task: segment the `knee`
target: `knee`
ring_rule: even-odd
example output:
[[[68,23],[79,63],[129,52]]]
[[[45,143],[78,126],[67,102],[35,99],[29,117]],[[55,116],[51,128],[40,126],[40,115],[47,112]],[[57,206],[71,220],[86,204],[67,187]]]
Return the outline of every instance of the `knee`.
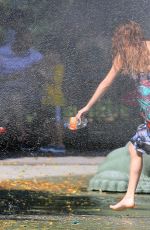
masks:
[[[135,157],[135,158],[143,156],[142,155],[142,153],[136,150],[135,146],[130,142],[128,147],[129,153],[131,157]]]

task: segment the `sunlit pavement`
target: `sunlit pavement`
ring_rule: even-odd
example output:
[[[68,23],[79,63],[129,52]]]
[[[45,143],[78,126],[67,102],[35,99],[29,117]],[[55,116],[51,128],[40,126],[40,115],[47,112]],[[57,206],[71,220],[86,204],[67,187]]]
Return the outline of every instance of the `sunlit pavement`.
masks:
[[[114,230],[118,229],[125,230],[135,230],[150,229],[150,195],[136,195],[136,208],[131,210],[119,211],[116,212],[109,209],[109,205],[118,201],[124,195],[117,193],[91,192],[87,191],[88,182],[92,176],[96,173],[97,167],[106,157],[25,157],[23,158],[0,160],[0,189],[0,230],[11,229],[19,230],[24,229],[39,229],[43,230],[52,229],[64,229],[68,230],[73,229],[83,229],[96,230],[107,229]]]
[[[11,180],[24,179],[32,179],[41,178],[49,176],[49,177],[66,176],[71,175],[69,176],[78,175],[88,175],[95,174],[97,169],[97,165],[105,159],[105,157],[72,157],[67,157],[26,157],[22,158],[12,159],[1,160],[0,163],[1,174],[0,175],[0,180],[13,179]]]

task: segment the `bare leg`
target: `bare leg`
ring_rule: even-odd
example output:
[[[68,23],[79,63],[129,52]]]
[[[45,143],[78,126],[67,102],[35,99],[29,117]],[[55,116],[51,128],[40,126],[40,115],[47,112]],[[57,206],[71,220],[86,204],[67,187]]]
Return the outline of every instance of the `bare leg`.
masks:
[[[143,163],[143,161],[142,154],[136,151],[132,143],[130,143],[129,148],[130,158],[131,156],[130,169],[129,182],[127,191],[125,195],[121,201],[115,205],[110,205],[110,208],[114,210],[120,210],[128,208],[133,208],[135,204],[134,200],[134,196],[139,179],[141,174]]]

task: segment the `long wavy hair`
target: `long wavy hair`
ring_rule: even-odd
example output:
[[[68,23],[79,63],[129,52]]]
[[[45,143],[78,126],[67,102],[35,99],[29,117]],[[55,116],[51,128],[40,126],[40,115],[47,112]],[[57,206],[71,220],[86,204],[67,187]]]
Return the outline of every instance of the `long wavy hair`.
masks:
[[[139,24],[133,21],[130,21],[125,24],[123,24],[117,27],[114,33],[112,40],[113,60],[114,61],[117,56],[119,57],[122,65],[122,72],[125,74],[137,74],[141,72],[147,73],[146,72],[150,71],[148,68],[150,64],[149,54],[150,55],[146,42],[144,38],[144,34]]]

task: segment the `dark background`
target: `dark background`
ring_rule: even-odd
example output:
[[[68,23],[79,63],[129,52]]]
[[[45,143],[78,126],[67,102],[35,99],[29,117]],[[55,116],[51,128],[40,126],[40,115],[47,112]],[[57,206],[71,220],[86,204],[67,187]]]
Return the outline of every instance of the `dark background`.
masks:
[[[81,0],[10,0],[4,0],[0,2],[0,43],[1,47],[10,44],[14,38],[13,49],[14,54],[22,60],[29,54],[23,52],[32,48],[35,55],[40,56],[40,60],[31,62],[16,70],[10,70],[5,64],[5,58],[0,50],[0,83],[0,103],[1,109],[0,118],[1,126],[7,127],[7,133],[0,136],[1,146],[2,149],[19,149],[20,143],[24,142],[32,147],[40,146],[50,144],[56,136],[54,125],[55,121],[54,117],[54,104],[43,106],[42,101],[45,82],[52,84],[53,67],[58,64],[64,67],[63,82],[61,86],[61,91],[65,99],[65,103],[60,103],[63,113],[63,118],[74,116],[79,109],[86,104],[95,90],[98,84],[105,76],[111,66],[112,57],[111,50],[111,40],[114,29],[119,24],[131,20],[138,22],[143,27],[147,40],[150,32],[149,14],[150,4],[148,0],[122,0],[118,1],[114,0]],[[135,132],[137,126],[141,121],[138,106],[132,103],[133,99],[134,85],[131,79],[127,76],[120,75],[106,94],[105,97],[92,108],[87,116],[89,122],[87,127],[76,132],[72,132],[63,128],[63,141],[67,148],[78,149],[108,149],[123,146]],[[8,50],[5,55],[8,63],[11,58]],[[13,36],[14,30],[17,35]]]

